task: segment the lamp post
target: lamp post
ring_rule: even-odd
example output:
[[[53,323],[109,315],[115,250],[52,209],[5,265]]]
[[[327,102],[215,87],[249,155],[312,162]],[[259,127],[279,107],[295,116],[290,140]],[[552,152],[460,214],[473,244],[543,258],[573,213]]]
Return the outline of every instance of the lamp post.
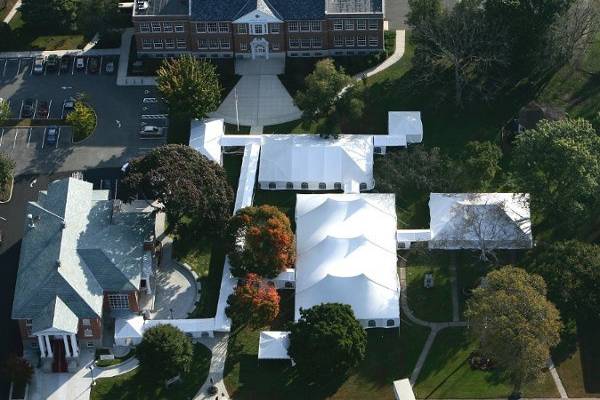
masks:
[[[94,366],[90,365],[88,367],[91,373],[92,381],[91,385],[92,387],[96,385],[95,379],[94,378],[93,367]]]

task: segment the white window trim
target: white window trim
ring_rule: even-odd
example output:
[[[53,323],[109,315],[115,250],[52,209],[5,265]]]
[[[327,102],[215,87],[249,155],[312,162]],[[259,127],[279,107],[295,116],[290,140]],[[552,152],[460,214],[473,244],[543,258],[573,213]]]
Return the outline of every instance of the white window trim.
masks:
[[[344,20],[340,19],[337,19],[333,21],[333,30],[336,31],[343,31],[344,29]]]
[[[209,33],[217,33],[219,32],[219,28],[218,23],[214,22],[208,22],[210,23],[206,23],[206,32]],[[214,29],[214,30],[211,29],[215,28]]]
[[[151,22],[151,30],[153,33],[162,32],[161,22]]]
[[[300,21],[299,26],[300,32],[310,32],[311,30],[311,21]],[[303,29],[303,27],[305,27],[308,29]]]
[[[290,38],[289,41],[289,47],[292,48],[297,49],[295,48],[300,48],[301,43],[299,38]],[[291,43],[294,42],[298,44],[294,45]]]
[[[153,43],[151,39],[142,39],[142,49],[152,49],[152,47]]]
[[[84,337],[93,337],[93,333],[92,329],[84,329]]]
[[[310,21],[310,28],[312,32],[321,32],[322,30],[322,25],[321,21]],[[312,24],[318,24],[318,29],[314,29],[314,25]]]
[[[301,41],[301,48],[303,49],[307,49],[311,48],[312,40],[309,38],[303,38],[299,41]],[[307,44],[307,45],[304,44],[308,43]]]
[[[196,33],[206,33],[206,23],[196,23]],[[201,27],[203,27],[203,30],[201,30]]]
[[[322,39],[319,37],[315,38],[314,37],[311,41],[311,44],[312,48],[322,48],[323,42],[322,44]],[[319,44],[317,46],[317,42],[318,40]]]
[[[344,30],[349,31],[353,31],[355,27],[355,24],[353,19],[345,19],[344,22]]]
[[[219,29],[219,33],[229,33],[230,31],[229,25],[225,22],[220,22],[218,27]]]
[[[228,50],[231,48],[231,44],[229,40],[230,39],[221,39],[220,41],[220,45],[221,49]]]
[[[244,35],[248,34],[248,25],[244,24],[238,24],[236,28],[236,33],[239,34],[244,34]]]
[[[369,19],[368,22],[368,30],[378,30],[379,28],[379,24],[377,19]]]
[[[182,23],[176,23],[174,24],[175,32],[180,33],[185,32],[184,24]]]
[[[172,22],[164,22],[162,23],[163,27],[163,32],[169,33],[174,32],[174,27]]]
[[[139,24],[139,29],[140,33],[147,33],[151,32],[151,28],[149,23],[145,22]]]
[[[91,326],[91,320],[88,318],[83,318],[82,321],[82,325],[85,326]]]
[[[345,47],[354,47],[355,45],[355,38],[353,37],[345,37],[344,43]]]
[[[356,24],[356,30],[363,31],[367,30],[367,25],[368,27],[367,20],[365,19],[357,19]],[[362,28],[361,26],[362,24]]]
[[[344,38],[341,36],[334,36],[334,47],[343,47],[344,45]]]
[[[378,38],[374,36],[370,36],[369,39],[369,47],[375,47],[379,46],[379,42]]]
[[[110,305],[111,309],[129,309],[129,298],[127,294],[108,294],[109,307]]]
[[[178,49],[183,49],[187,48],[187,42],[183,39],[177,39],[176,44]]]
[[[269,27],[269,33],[274,34],[279,34],[281,31],[280,25],[278,24],[271,24]]]
[[[175,47],[175,40],[171,38],[167,38],[169,39],[165,39],[165,44],[164,42],[165,49],[174,49]]]
[[[298,32],[299,30],[299,25],[298,21],[291,21],[289,22],[288,23],[288,32]],[[294,28],[292,30],[292,27],[296,27]]]
[[[153,42],[153,48],[156,49],[163,49],[164,45],[162,39],[154,39]]]
[[[240,42],[240,51],[247,51],[248,49],[248,44],[245,42]]]
[[[206,39],[200,39],[197,41],[197,45],[198,49],[208,49],[208,40]],[[205,44],[203,47],[202,43],[206,43]]]
[[[209,39],[209,49],[214,50],[219,49],[220,47],[220,41],[215,39],[211,39],[210,41]],[[213,45],[214,43],[214,47]]]

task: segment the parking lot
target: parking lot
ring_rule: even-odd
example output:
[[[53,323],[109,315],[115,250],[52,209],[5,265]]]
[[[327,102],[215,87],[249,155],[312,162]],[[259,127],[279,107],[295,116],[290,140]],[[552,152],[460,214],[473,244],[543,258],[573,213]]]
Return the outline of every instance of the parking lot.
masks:
[[[34,72],[34,58],[0,58],[0,97],[9,101],[13,118],[35,120],[33,125],[46,124],[60,127],[60,134],[55,144],[47,145],[45,138],[45,128],[38,126],[13,128],[1,127],[0,151],[11,155],[17,163],[16,173],[45,173],[65,171],[84,170],[88,168],[111,168],[121,166],[131,158],[145,153],[151,149],[166,142],[166,137],[141,138],[139,134],[141,127],[148,125],[167,128],[167,110],[154,87],[122,87],[116,85],[116,73],[118,66],[118,56],[82,57],[83,66],[77,67],[77,58],[73,57],[61,67],[59,58],[56,68],[48,68],[47,61],[41,71]],[[62,121],[65,115],[64,104],[67,99],[82,97],[94,108],[97,116],[97,127],[92,135],[80,143],[71,143],[72,132]],[[106,66],[112,62],[113,73],[106,73]]]

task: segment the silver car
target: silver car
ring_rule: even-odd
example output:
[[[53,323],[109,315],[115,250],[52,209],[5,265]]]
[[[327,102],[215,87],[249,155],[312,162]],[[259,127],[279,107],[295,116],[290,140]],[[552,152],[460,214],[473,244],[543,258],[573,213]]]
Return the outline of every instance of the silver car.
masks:
[[[41,74],[43,73],[45,60],[43,56],[37,56],[34,61],[33,72],[37,74]]]
[[[143,139],[160,138],[164,136],[165,132],[165,128],[163,127],[159,127],[151,125],[146,125],[141,128],[139,135]]]

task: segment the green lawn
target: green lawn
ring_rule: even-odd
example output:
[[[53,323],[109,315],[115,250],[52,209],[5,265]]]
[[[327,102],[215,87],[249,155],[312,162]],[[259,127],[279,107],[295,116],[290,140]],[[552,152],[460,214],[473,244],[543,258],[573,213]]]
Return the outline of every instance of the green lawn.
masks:
[[[427,328],[402,323],[399,335],[398,330],[374,329],[367,330],[368,336],[367,357],[356,370],[352,372],[343,383],[331,386],[324,382],[318,385],[309,385],[301,380],[289,362],[264,362],[259,365],[257,358],[259,332],[244,328],[230,338],[225,374],[225,381],[230,395],[237,399],[322,399],[327,398],[344,400],[349,399],[367,399],[390,400],[394,398],[392,386],[393,381],[410,375],[429,332]]]
[[[472,370],[468,363],[469,356],[476,348],[476,344],[466,337],[464,328],[446,328],[439,333],[426,360],[418,380],[414,388],[416,396],[420,398],[500,398],[508,396],[513,389],[497,371],[488,371]],[[559,397],[558,393],[549,373],[545,373],[541,381],[528,384],[524,391],[524,396],[531,397]]]
[[[444,322],[452,320],[452,305],[451,288],[449,272],[449,266],[450,260],[447,253],[435,253],[426,252],[422,253],[412,253],[408,256],[407,273],[407,292],[409,307],[418,318],[428,321],[435,322]],[[425,273],[433,272],[434,282],[434,287],[429,289],[424,288],[424,279]]]
[[[139,368],[128,373],[111,378],[107,378],[97,379],[97,383],[91,393],[91,400],[179,400],[192,398],[197,392],[207,378],[208,374],[211,356],[211,351],[199,343],[194,346],[194,357],[190,372],[186,374],[182,374],[182,382],[172,385],[169,389],[165,389],[164,382],[148,380],[140,374]]]
[[[0,20],[2,20],[3,21],[5,17],[6,17],[14,5],[15,3],[16,5],[17,0],[8,0],[6,4],[3,8],[0,9]]]
[[[9,24],[12,31],[11,46],[10,50],[14,51],[35,50],[59,50],[83,48],[87,41],[83,35],[79,34],[41,35],[37,34],[26,28],[20,12],[17,12]]]

